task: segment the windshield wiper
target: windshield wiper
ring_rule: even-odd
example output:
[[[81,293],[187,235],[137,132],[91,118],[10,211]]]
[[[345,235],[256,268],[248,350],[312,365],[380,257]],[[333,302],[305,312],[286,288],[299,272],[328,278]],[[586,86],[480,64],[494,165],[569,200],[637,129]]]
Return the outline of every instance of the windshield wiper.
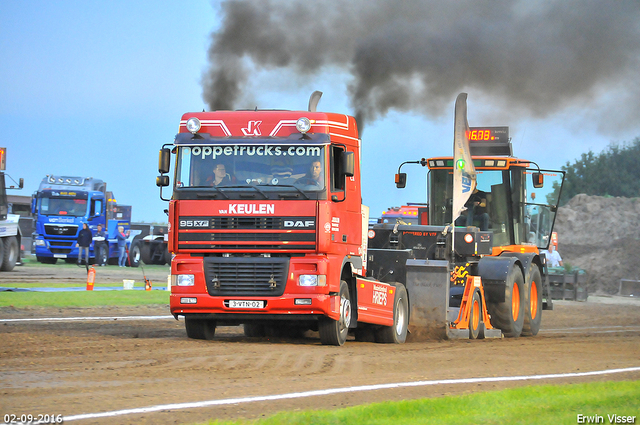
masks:
[[[307,199],[310,199],[308,195],[306,195],[306,193],[296,186],[292,185],[277,185],[277,187],[291,187],[295,189]],[[288,197],[288,194],[284,193],[279,193],[278,196],[282,198]]]
[[[263,191],[256,186],[250,185],[235,185],[233,186],[224,186],[220,187],[223,189],[232,188],[239,188],[243,189],[246,188],[250,188],[254,189],[262,195],[265,199],[269,199],[268,195]]]
[[[213,188],[214,189],[223,196],[225,197],[223,198],[229,199],[229,197],[218,188],[214,186],[190,186],[193,188],[205,188],[209,189]],[[203,193],[197,193],[196,197],[201,198],[207,198],[216,197],[214,196],[209,194]]]

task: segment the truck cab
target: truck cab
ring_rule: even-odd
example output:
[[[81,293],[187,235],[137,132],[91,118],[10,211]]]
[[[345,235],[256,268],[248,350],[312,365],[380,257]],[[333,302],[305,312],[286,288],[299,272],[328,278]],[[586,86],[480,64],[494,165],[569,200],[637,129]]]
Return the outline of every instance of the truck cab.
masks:
[[[47,175],[42,181],[32,200],[32,211],[36,216],[36,231],[34,235],[35,254],[38,262],[53,264],[59,259],[63,259],[68,262],[77,261],[79,249],[75,245],[83,223],[87,223],[93,233],[99,224],[109,231],[109,239],[115,238],[118,223],[123,223],[117,220],[108,220],[108,215],[115,215],[115,202],[111,193],[106,191],[106,183],[102,180],[89,177]],[[94,258],[93,247],[90,251],[90,257]],[[125,219],[127,226],[129,219]]]

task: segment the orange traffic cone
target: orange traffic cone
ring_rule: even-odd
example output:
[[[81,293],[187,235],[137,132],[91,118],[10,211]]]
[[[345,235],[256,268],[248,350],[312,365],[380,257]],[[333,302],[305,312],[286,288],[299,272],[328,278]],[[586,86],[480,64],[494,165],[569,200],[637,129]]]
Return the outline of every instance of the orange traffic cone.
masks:
[[[87,282],[86,290],[91,292],[94,288],[94,284],[95,280],[96,272],[95,268],[93,266],[88,269]]]
[[[145,278],[145,289],[146,291],[150,291],[152,289],[152,285],[151,281]]]

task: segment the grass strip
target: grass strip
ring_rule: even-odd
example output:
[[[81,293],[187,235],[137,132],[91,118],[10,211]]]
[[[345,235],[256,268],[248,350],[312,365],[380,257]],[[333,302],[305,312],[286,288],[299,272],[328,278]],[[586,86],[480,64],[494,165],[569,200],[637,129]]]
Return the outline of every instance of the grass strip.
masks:
[[[457,396],[396,402],[385,402],[334,410],[313,410],[298,412],[282,412],[270,417],[256,420],[218,421],[208,422],[209,425],[309,425],[340,425],[344,424],[399,425],[449,424],[453,425],[482,424],[579,424],[578,415],[589,417],[603,417],[599,423],[617,423],[609,419],[608,415],[616,415],[620,417],[635,416],[633,423],[639,423],[640,381],[608,381],[580,384],[529,386],[519,388]],[[585,418],[583,423],[593,423]]]
[[[0,293],[0,307],[12,307],[16,308],[35,307],[53,307],[57,308],[74,307],[119,306],[127,306],[157,304],[169,304],[169,292],[161,290],[153,290],[149,291],[139,290],[124,290],[120,291],[108,290],[109,291],[47,292],[4,292]]]

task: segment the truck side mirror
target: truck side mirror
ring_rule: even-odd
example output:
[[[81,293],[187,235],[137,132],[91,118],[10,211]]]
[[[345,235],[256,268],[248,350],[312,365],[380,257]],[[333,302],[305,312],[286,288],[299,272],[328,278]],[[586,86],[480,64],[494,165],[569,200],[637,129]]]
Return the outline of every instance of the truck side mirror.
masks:
[[[544,181],[543,174],[539,172],[537,172],[532,174],[532,180],[534,189],[535,188],[542,188],[544,184]]]
[[[352,177],[355,173],[355,169],[354,152],[342,152],[341,159],[341,174],[348,177]]]
[[[159,156],[158,170],[160,174],[165,174],[169,172],[170,170],[170,159],[171,153],[170,149],[166,148],[160,149]]]
[[[169,176],[163,175],[156,177],[156,185],[159,187],[165,187],[169,186]]]
[[[22,189],[24,186],[24,178],[20,178],[19,181],[19,189]]]
[[[406,173],[398,173],[396,174],[395,175],[395,183],[397,188],[404,188],[406,187],[406,183],[407,177]]]

